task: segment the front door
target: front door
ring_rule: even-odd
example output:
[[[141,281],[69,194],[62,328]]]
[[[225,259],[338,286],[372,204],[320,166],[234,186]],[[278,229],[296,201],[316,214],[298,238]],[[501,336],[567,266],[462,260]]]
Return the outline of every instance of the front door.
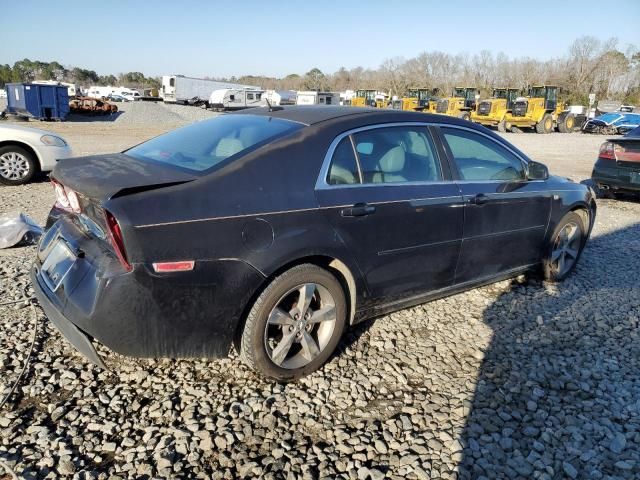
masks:
[[[525,163],[515,154],[495,139],[466,129],[444,126],[440,128],[447,152],[453,161],[452,166],[457,170],[458,182],[465,201],[464,213],[465,217],[463,239],[455,282],[459,283],[488,277],[517,268],[537,263],[540,259],[552,202],[551,195],[539,181],[527,181]]]
[[[319,201],[336,233],[354,255],[368,286],[372,301],[385,304],[452,285],[461,241],[463,220],[463,203],[457,186],[450,180],[448,171],[443,169],[439,160],[429,131],[426,126],[383,126],[345,134],[336,146],[325,178],[320,179],[316,193]]]

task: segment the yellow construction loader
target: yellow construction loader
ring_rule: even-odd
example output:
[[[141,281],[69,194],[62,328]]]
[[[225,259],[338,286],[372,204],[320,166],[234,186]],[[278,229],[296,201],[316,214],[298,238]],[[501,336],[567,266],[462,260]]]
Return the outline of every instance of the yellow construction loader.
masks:
[[[428,112],[430,107],[430,102],[433,98],[434,89],[424,88],[419,88],[410,88],[405,96],[399,99],[392,101],[392,108],[394,109],[408,111],[421,111]]]
[[[507,113],[511,112],[515,101],[518,98],[520,90],[516,88],[494,88],[491,97],[480,101],[476,109],[471,112],[471,121],[487,126],[497,127],[498,131],[502,132],[506,132],[506,125],[505,118]]]
[[[435,113],[461,118],[465,120],[470,120],[471,113],[475,108],[476,100],[476,96],[479,92],[476,87],[455,87],[451,97],[440,98],[437,103]]]
[[[373,89],[363,89],[359,90],[356,90],[355,96],[351,100],[351,106],[360,107],[365,107],[386,108],[388,103],[385,99],[378,98],[380,95],[377,90]]]
[[[558,87],[553,85],[530,86],[527,97],[520,97],[515,100],[512,111],[505,115],[505,128],[515,132],[522,128],[534,128],[537,133],[544,134],[553,132],[557,128],[560,133],[572,132],[576,124],[576,117],[567,110],[564,103],[558,101]]]

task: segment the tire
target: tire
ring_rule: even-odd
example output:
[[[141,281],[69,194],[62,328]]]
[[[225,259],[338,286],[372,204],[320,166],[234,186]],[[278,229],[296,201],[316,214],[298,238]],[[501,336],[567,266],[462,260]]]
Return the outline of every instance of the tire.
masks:
[[[463,112],[458,115],[458,117],[461,119],[466,121],[470,121],[470,113],[468,112]]]
[[[547,134],[552,132],[553,128],[553,117],[548,113],[543,116],[543,118],[535,125],[536,132],[540,134]]]
[[[330,272],[312,264],[302,264],[284,272],[273,280],[257,298],[248,315],[240,340],[239,350],[241,360],[252,369],[265,376],[284,382],[293,381],[316,370],[324,364],[338,345],[346,324],[347,310],[345,295],[342,285]],[[310,317],[298,317],[298,302],[303,291],[308,294],[313,289],[310,299],[307,303]],[[315,317],[318,321],[312,322]]]
[[[555,228],[545,252],[543,264],[543,271],[544,277],[547,281],[556,282],[560,282],[569,276],[577,264],[585,244],[588,227],[584,225],[581,216],[574,212],[569,212],[559,221]],[[565,238],[568,242],[565,249],[562,245]],[[558,255],[557,252],[563,248],[565,252]]]
[[[575,126],[575,118],[573,114],[569,113],[560,118],[558,122],[558,131],[561,133],[573,133]]]
[[[507,129],[506,127],[506,123],[503,119],[502,121],[498,123],[497,128],[498,132],[502,133],[506,133]]]
[[[9,145],[4,147],[0,148],[0,184],[9,185],[20,185],[28,183],[32,179],[36,172],[38,167],[37,160],[31,152],[21,147],[13,145]]]

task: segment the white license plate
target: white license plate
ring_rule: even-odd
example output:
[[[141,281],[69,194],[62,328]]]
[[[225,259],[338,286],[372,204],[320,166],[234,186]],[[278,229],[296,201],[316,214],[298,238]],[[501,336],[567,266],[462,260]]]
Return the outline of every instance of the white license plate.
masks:
[[[53,247],[42,265],[41,271],[44,279],[52,291],[56,291],[74,264],[76,257],[68,247],[64,241],[57,239]]]
[[[640,172],[630,172],[630,182],[640,184]]]

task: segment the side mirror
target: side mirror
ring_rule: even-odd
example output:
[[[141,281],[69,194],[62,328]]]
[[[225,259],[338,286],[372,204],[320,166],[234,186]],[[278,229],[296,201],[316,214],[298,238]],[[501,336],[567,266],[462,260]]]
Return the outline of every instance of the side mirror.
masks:
[[[538,162],[533,161],[529,161],[528,165],[527,178],[529,180],[547,180],[549,177],[549,171],[546,165]]]

